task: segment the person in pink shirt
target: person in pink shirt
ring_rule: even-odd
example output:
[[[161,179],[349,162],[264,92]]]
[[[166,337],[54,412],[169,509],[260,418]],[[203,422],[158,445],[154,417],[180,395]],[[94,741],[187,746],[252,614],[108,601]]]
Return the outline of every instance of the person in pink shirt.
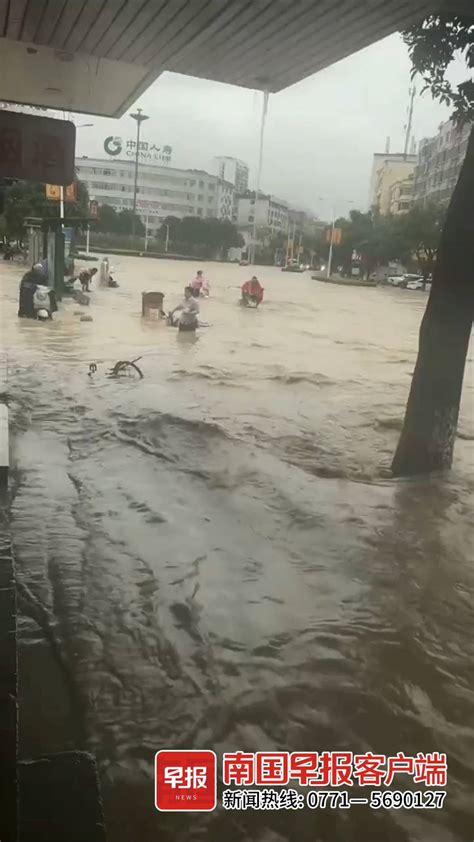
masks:
[[[202,270],[198,270],[195,278],[192,280],[190,285],[193,293],[193,297],[198,298],[201,292],[201,290],[204,281],[203,274]]]
[[[210,293],[210,286],[209,281],[205,278],[203,278],[201,287],[200,292],[201,297],[209,297]]]

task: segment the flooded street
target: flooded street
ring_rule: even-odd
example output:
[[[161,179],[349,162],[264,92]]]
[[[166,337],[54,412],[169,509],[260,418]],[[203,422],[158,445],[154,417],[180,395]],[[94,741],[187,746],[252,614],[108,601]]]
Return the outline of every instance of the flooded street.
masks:
[[[403,417],[415,356],[425,294],[394,289],[344,288],[259,266],[266,301],[257,312],[235,306],[248,269],[229,264],[201,264],[211,283],[211,298],[201,304],[201,318],[209,323],[195,339],[141,316],[141,290],[161,289],[166,309],[176,304],[198,263],[112,257],[119,290],[92,289],[91,323],[79,322],[76,303],[66,298],[53,324],[16,319],[20,266],[0,266],[3,337],[8,350],[14,496],[11,515],[20,599],[20,732],[22,757],[82,746],[98,757],[110,842],[371,842],[465,842],[474,838],[474,742],[473,395],[471,346],[453,471],[449,476],[395,481],[387,474]],[[153,757],[164,747],[258,750],[344,750],[392,754],[439,750],[449,755],[448,794],[443,811],[372,811],[363,807],[342,811],[218,812],[205,814],[159,814],[153,807]],[[139,357],[144,379],[109,379],[106,372],[117,360]]]

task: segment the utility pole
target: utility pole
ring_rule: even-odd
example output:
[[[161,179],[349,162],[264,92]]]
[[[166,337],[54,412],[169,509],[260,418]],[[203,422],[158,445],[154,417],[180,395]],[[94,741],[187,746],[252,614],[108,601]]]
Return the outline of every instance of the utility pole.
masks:
[[[64,221],[64,189],[63,185],[60,185],[60,219]],[[61,228],[65,227],[63,222],[61,222],[61,223]]]
[[[253,223],[252,240],[252,258],[249,262],[254,264],[255,262],[257,231],[257,220],[258,204],[263,156],[263,147],[265,123],[268,105],[269,92],[266,88],[263,92],[263,101],[260,131],[259,160],[258,164],[256,188],[255,193],[254,219]]]
[[[409,147],[409,143],[411,134],[413,117],[414,104],[414,100],[416,93],[416,88],[414,83],[409,90],[410,99],[408,111],[408,119],[406,127],[405,143],[404,150],[404,159],[406,160],[407,155]]]
[[[149,218],[147,213],[146,217],[146,221],[145,223],[146,227],[145,234],[144,249],[146,253],[148,249],[148,230]]]
[[[136,224],[136,218],[135,220],[138,186],[139,151],[141,123],[148,119],[148,116],[143,114],[141,109],[137,107],[137,112],[130,115],[136,122],[137,126],[136,152],[135,157],[134,191],[133,194],[133,207],[132,230],[132,236],[135,236]]]
[[[335,225],[335,211],[333,208],[332,216],[332,220],[330,240],[330,244],[328,260],[327,273],[327,278],[330,278],[332,268],[333,248],[334,237]]]

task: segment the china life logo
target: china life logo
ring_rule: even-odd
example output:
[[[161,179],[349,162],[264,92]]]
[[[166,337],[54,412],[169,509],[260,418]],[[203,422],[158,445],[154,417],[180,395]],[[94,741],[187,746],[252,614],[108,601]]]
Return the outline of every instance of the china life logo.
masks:
[[[145,141],[140,141],[139,148],[139,157],[151,163],[169,164],[171,162],[172,148],[170,145],[158,146],[153,143],[149,143]],[[121,137],[113,136],[108,136],[104,142],[104,151],[110,156],[115,157],[119,156],[124,152],[126,156],[135,159],[136,157],[136,141],[129,139],[123,141]]]

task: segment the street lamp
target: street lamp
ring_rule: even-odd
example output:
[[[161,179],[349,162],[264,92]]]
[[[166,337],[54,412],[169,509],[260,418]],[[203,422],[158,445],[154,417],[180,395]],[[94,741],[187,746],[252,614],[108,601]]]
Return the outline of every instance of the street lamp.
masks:
[[[135,166],[134,185],[133,202],[132,232],[132,236],[135,236],[136,221],[135,220],[138,185],[139,148],[140,139],[141,123],[150,118],[143,114],[141,109],[137,107],[137,112],[130,115],[136,122],[137,126],[137,136],[136,145]]]
[[[255,264],[256,249],[257,231],[258,200],[259,196],[263,157],[263,151],[264,133],[269,97],[269,90],[266,86],[263,90],[263,101],[260,128],[260,132],[259,155],[255,195],[254,216],[252,234],[252,253],[250,263]]]
[[[330,243],[328,259],[327,272],[327,277],[329,278],[331,274],[332,267],[333,251],[334,241],[334,237],[336,218],[336,210],[334,204],[332,210],[332,219],[331,228]],[[342,200],[346,204],[354,204],[354,200]],[[324,197],[318,197],[319,201],[325,201]],[[342,202],[339,202],[340,205]]]

